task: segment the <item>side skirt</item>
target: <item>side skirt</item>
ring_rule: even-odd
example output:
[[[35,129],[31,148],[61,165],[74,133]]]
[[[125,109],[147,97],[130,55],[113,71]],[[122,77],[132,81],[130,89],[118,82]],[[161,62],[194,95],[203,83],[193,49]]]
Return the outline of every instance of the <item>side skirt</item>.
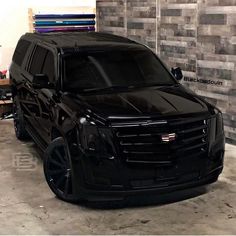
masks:
[[[30,122],[27,122],[26,129],[28,133],[34,141],[38,147],[39,147],[42,152],[44,152],[46,149],[48,145],[47,144],[40,136],[41,135],[38,135],[34,128],[28,123]]]

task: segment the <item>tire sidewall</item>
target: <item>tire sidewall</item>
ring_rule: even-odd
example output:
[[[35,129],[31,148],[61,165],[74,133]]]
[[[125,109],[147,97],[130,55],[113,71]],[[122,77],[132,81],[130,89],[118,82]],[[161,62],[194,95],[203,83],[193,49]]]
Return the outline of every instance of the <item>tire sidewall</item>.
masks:
[[[13,109],[14,125],[16,137],[20,140],[22,140],[28,138],[28,135],[26,130],[25,129],[25,123],[24,119],[23,112],[20,105],[19,100],[16,95],[13,99]],[[17,114],[18,122],[17,126],[15,118],[16,120],[15,114]]]

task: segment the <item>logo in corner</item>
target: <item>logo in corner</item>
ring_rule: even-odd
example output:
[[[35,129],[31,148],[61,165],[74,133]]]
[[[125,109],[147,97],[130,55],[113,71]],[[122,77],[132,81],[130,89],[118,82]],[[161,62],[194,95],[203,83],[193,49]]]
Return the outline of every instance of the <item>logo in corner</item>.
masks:
[[[161,135],[161,138],[162,142],[167,143],[172,142],[176,140],[177,136],[175,133],[170,133],[172,134],[167,134]]]

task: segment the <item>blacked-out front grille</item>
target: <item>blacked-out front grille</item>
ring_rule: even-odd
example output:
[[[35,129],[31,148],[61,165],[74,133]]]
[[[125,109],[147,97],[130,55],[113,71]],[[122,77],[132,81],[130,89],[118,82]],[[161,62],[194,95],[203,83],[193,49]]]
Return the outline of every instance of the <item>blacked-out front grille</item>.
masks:
[[[121,122],[113,123],[112,125],[116,135],[121,155],[123,160],[128,163],[145,164],[172,165],[176,158],[183,156],[186,158],[188,156],[204,155],[206,153],[208,145],[208,119],[184,118],[183,119],[163,121],[127,122]],[[171,134],[175,140],[171,139],[169,141],[164,138]]]

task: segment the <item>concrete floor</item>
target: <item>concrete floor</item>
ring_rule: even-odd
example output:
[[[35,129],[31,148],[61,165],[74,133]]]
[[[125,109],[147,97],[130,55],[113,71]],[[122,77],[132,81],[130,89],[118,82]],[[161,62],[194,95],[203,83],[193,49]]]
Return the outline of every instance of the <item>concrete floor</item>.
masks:
[[[15,139],[12,121],[0,121],[0,234],[236,234],[236,147],[227,145],[226,150],[225,167],[224,172],[218,182],[206,188],[200,188],[189,191],[184,191],[177,193],[173,196],[169,195],[158,197],[142,199],[137,199],[132,203],[127,203],[124,207],[113,209],[103,209],[82,204],[78,205],[68,204],[57,199],[49,189],[44,178],[42,167],[42,162],[36,151],[35,146],[32,142],[23,143]]]

